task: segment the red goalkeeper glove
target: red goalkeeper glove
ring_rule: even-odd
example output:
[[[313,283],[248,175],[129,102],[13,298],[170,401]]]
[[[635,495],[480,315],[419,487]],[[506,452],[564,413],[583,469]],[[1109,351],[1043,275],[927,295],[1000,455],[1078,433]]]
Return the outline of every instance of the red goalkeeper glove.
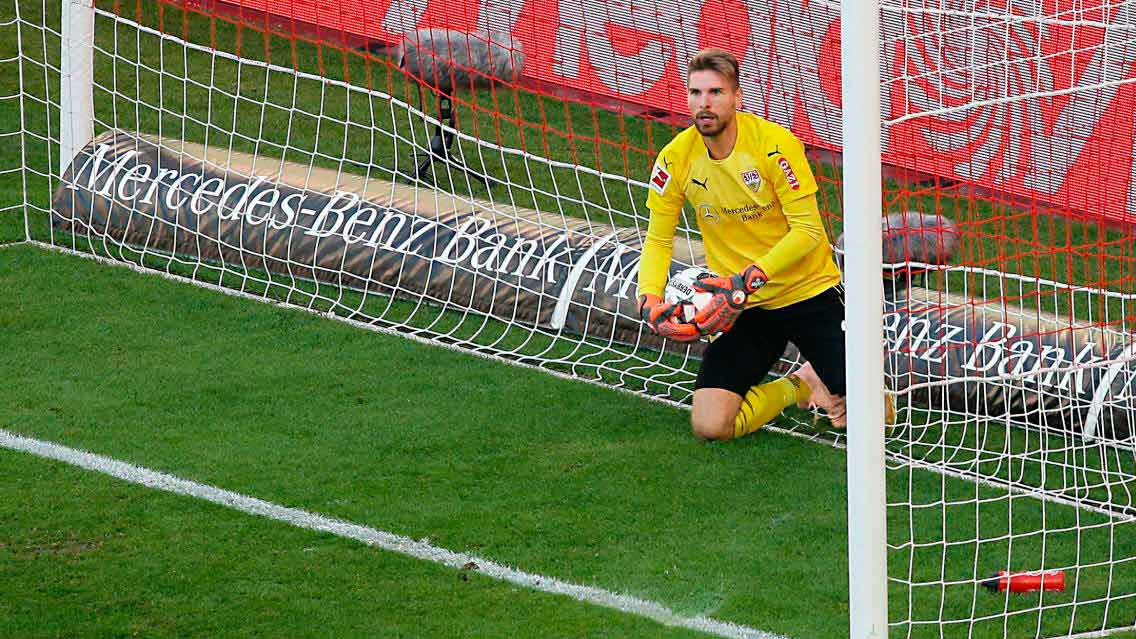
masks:
[[[730,330],[744,308],[748,296],[765,284],[769,280],[762,269],[755,264],[750,264],[742,272],[729,277],[706,278],[695,281],[693,285],[698,290],[712,294],[712,299],[696,314],[693,323],[700,327],[703,334],[709,335]]]
[[[677,322],[674,315],[678,311],[679,305],[665,303],[660,296],[647,294],[641,297],[639,309],[640,316],[651,332],[662,337],[682,342],[690,342],[699,339],[700,333],[695,325]]]

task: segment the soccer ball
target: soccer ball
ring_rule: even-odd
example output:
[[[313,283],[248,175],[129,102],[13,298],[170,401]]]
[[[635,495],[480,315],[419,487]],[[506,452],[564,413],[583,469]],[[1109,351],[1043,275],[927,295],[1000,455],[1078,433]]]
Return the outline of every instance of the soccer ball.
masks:
[[[676,303],[681,306],[675,317],[681,322],[691,322],[695,316],[712,298],[712,294],[698,291],[693,286],[695,281],[705,278],[718,277],[715,273],[703,267],[693,266],[684,269],[674,274],[667,283],[664,292],[664,301],[668,303]]]

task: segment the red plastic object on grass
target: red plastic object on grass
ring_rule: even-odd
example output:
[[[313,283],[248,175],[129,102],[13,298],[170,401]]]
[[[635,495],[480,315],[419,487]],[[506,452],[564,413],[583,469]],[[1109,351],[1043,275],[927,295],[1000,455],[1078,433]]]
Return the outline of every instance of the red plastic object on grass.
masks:
[[[1033,592],[1041,590],[1062,592],[1065,588],[1065,579],[1063,570],[1055,570],[1051,571],[1033,571],[1008,573],[1004,571],[1000,571],[982,584],[993,592],[1001,592],[1007,590],[1017,593]]]

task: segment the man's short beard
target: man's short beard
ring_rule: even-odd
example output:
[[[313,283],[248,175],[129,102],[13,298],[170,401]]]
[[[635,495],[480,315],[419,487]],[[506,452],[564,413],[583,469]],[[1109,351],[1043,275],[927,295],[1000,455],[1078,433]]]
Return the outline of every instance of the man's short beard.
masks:
[[[716,121],[718,125],[709,130],[705,130],[700,123],[696,119],[696,127],[702,136],[713,138],[723,133],[728,123],[719,118]]]

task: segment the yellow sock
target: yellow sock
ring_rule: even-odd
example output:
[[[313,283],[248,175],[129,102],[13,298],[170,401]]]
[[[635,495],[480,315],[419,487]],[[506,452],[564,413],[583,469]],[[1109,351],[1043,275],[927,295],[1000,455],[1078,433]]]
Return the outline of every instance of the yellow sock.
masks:
[[[787,407],[798,402],[807,400],[811,394],[807,386],[793,375],[771,382],[753,387],[745,395],[734,423],[734,438],[741,437],[757,430]]]

